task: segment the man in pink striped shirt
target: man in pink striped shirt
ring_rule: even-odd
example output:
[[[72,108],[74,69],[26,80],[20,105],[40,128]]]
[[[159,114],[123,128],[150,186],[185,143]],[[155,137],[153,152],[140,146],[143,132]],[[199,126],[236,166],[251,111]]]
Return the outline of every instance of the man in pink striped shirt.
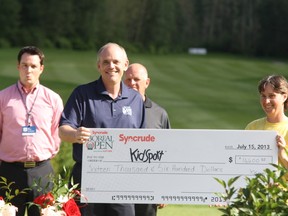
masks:
[[[31,187],[34,180],[41,179],[43,189],[49,181],[48,175],[54,171],[49,160],[58,153],[61,141],[58,135],[58,127],[60,116],[63,110],[63,103],[60,96],[46,87],[40,84],[39,79],[44,69],[44,54],[36,47],[28,46],[22,48],[18,55],[18,63],[17,68],[19,72],[19,80],[15,83],[0,92],[0,159],[1,163],[0,168],[0,175],[6,178],[8,182],[15,182],[13,186],[17,189],[22,189]],[[40,195],[39,192],[33,190],[25,194],[18,195],[10,201],[18,208],[17,216],[24,216],[27,202],[32,202],[34,198]],[[38,208],[35,206],[28,209],[28,215],[36,216],[40,214]],[[3,187],[0,191],[0,196],[6,197]]]

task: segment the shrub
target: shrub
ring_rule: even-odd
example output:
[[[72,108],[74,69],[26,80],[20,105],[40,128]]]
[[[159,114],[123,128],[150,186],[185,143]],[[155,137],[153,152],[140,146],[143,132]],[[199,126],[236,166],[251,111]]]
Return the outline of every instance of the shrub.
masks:
[[[83,41],[81,38],[77,37],[73,39],[72,40],[73,49],[78,50],[88,50],[92,48],[92,45],[88,43],[90,42],[88,41]]]
[[[72,44],[70,40],[64,37],[59,37],[57,38],[55,43],[57,48],[64,49],[72,49]]]
[[[281,216],[288,215],[288,201],[287,182],[284,178],[285,174],[287,174],[287,169],[277,165],[272,165],[278,169],[275,170],[265,169],[263,173],[256,174],[253,178],[244,177],[247,184],[246,187],[236,190],[233,186],[234,182],[239,178],[239,176],[229,179],[227,183],[225,181],[215,178],[225,189],[225,193],[217,193],[218,196],[222,198],[227,202],[227,206],[225,208],[221,208],[218,210],[222,211],[224,216],[242,216],[246,215],[261,216]]]
[[[0,38],[0,48],[10,48],[11,46],[10,42],[4,38]]]
[[[47,48],[51,48],[49,49],[54,48],[55,48],[55,46],[51,40],[47,38],[44,38],[43,41],[43,47]]]

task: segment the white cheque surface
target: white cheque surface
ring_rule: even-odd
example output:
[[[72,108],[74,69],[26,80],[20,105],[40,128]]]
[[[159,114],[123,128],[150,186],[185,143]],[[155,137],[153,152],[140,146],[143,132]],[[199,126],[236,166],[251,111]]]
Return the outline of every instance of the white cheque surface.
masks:
[[[277,164],[276,132],[270,131],[226,130],[192,130],[170,129],[166,130],[152,129],[91,129],[92,135],[87,143],[83,147],[82,178],[81,190],[90,203],[119,203],[198,204],[214,204],[223,202],[214,193],[219,192],[224,192],[224,189],[213,177],[225,180],[239,175],[251,177],[256,173],[262,172],[266,168],[272,168],[271,163]],[[237,186],[244,186],[245,180],[236,181]]]

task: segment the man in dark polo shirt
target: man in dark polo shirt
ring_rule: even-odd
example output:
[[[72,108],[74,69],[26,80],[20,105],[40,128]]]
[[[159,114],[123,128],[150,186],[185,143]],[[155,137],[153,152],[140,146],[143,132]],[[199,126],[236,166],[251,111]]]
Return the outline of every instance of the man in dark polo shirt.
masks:
[[[88,128],[144,128],[145,111],[143,101],[141,95],[132,89],[129,89],[121,80],[124,72],[127,68],[129,63],[125,50],[117,44],[113,43],[108,43],[101,48],[98,52],[97,66],[101,76],[98,80],[79,86],[73,91],[66,104],[60,121],[59,134],[62,140],[73,143],[73,158],[76,162],[73,168],[72,174],[74,183],[81,183],[82,144],[89,139],[90,133]],[[134,204],[90,204],[80,209],[82,216],[135,216]],[[94,183],[97,184],[97,178]]]
[[[171,128],[169,118],[167,113],[165,109],[160,106],[147,97],[146,93],[145,93],[150,83],[150,79],[148,75],[147,69],[143,65],[136,63],[130,65],[124,74],[124,83],[128,86],[138,91],[142,96],[145,106],[145,120],[146,128],[167,129]],[[165,206],[162,204],[155,205],[153,204],[135,204],[135,216],[156,216],[157,212],[157,207],[162,208]]]

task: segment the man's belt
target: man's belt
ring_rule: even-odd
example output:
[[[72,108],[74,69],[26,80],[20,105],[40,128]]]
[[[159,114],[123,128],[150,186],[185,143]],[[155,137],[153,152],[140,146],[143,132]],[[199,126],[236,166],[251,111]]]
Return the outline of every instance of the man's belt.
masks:
[[[2,161],[2,163],[4,163],[18,166],[24,168],[33,168],[39,166],[44,163],[48,161],[49,161],[49,159],[47,160],[37,162],[33,161],[21,162],[8,162]]]

